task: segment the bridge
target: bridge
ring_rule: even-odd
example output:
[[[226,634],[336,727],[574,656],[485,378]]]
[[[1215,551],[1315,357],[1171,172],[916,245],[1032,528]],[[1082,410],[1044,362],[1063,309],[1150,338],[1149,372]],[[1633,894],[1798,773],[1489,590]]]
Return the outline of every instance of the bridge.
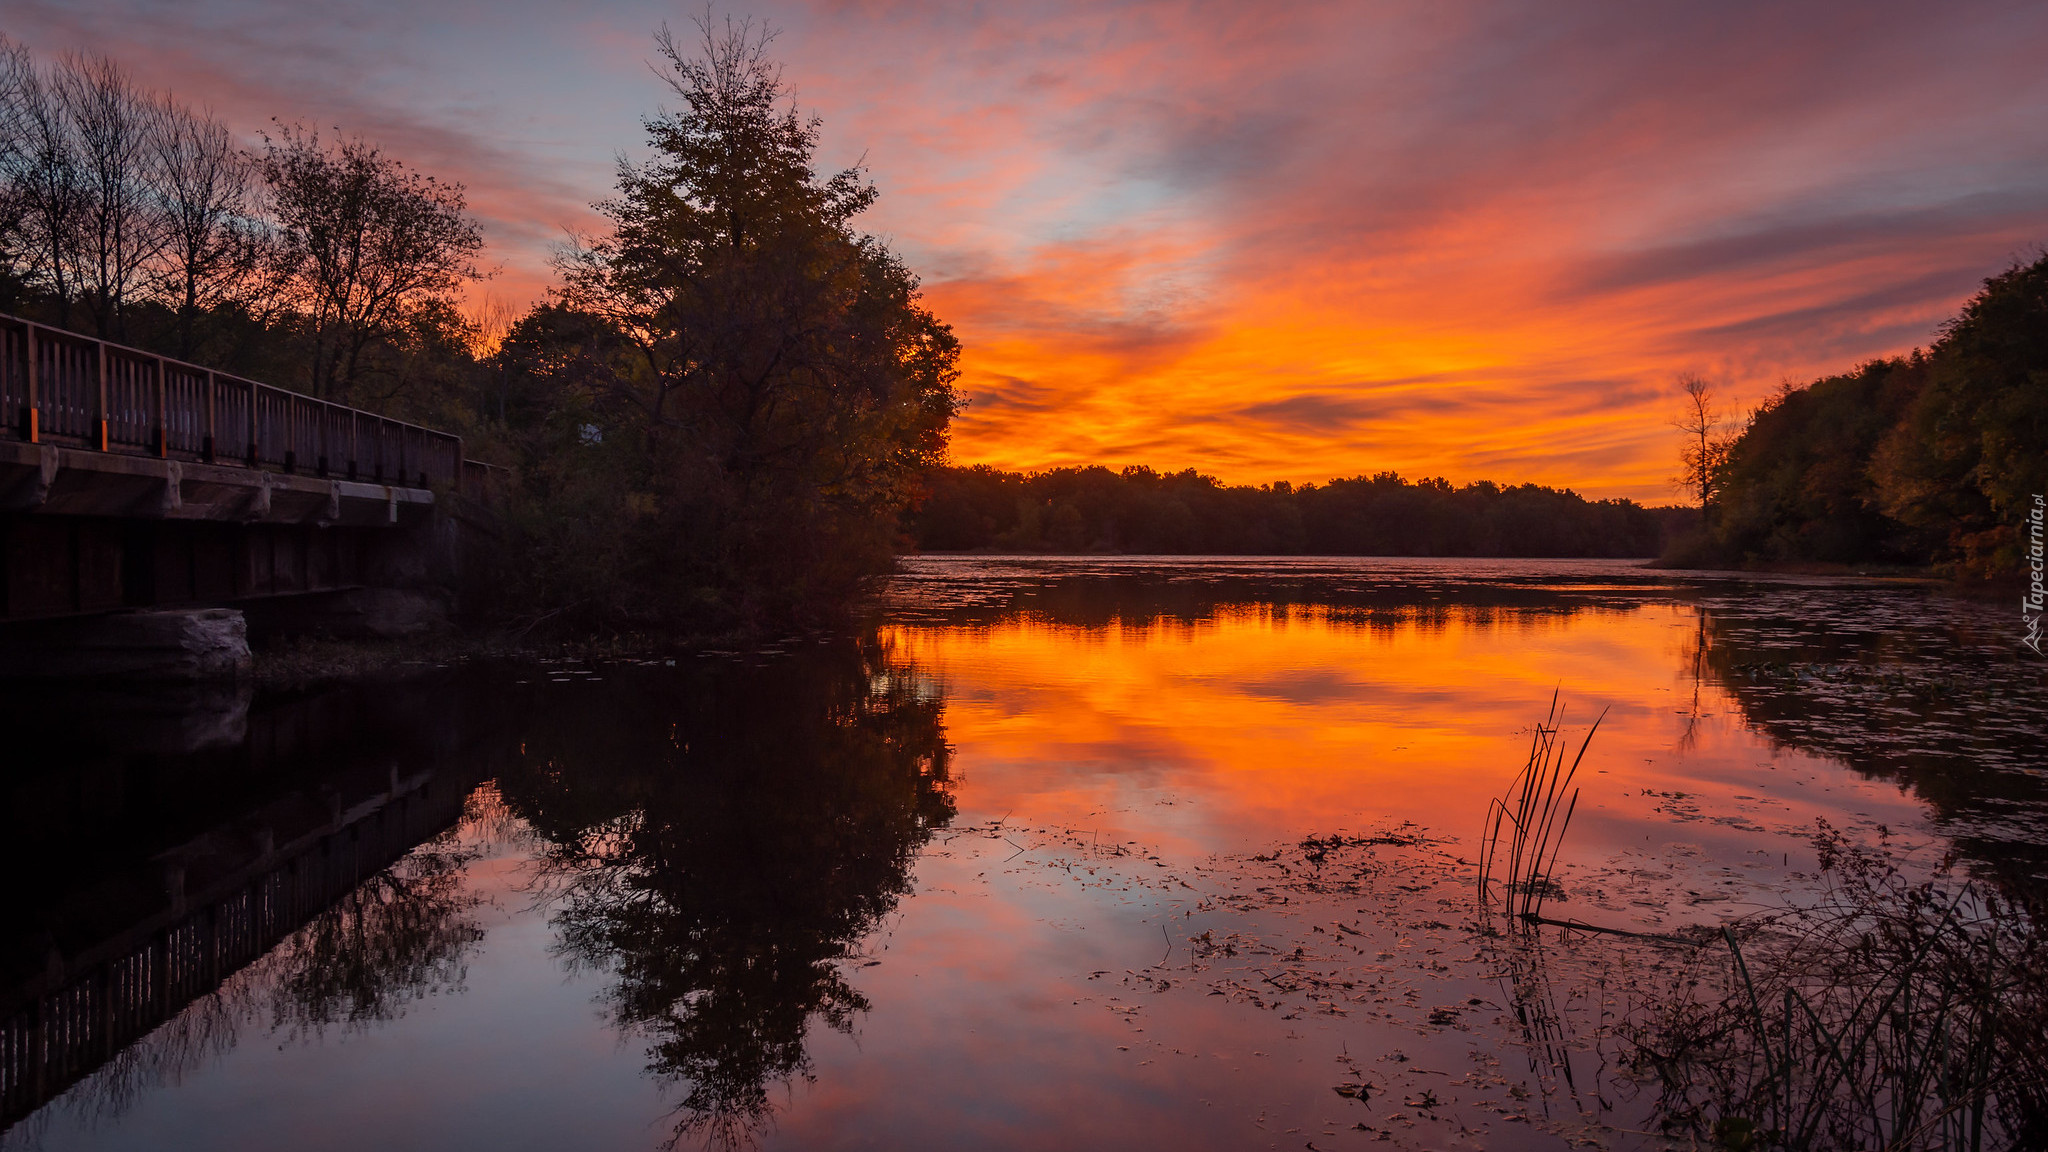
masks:
[[[437,499],[488,484],[491,469],[465,459],[460,437],[0,313],[0,622],[90,615],[122,609],[235,604],[265,598],[433,581],[432,544],[421,530],[433,522]]]

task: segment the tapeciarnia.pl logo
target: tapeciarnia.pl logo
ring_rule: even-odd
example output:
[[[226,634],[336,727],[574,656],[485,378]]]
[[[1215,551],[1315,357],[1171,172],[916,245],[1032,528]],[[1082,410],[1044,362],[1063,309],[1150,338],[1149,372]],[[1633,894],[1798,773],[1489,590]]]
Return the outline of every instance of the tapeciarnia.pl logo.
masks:
[[[2022,603],[2022,618],[2025,629],[2024,644],[2038,655],[2042,655],[2042,618],[2044,603],[2048,603],[2048,591],[2044,591],[2044,514],[2048,514],[2048,503],[2042,494],[2034,494],[2028,520],[2029,528],[2028,560],[2030,571],[2030,584]]]

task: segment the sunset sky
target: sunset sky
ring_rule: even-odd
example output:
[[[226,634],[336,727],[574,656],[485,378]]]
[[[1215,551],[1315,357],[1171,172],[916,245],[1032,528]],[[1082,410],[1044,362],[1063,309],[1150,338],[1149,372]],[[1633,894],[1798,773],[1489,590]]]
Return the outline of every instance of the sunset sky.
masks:
[[[770,3],[719,10],[768,19],[800,105],[823,116],[826,166],[865,160],[883,197],[862,223],[901,251],[966,346],[955,459],[1025,469],[1086,462],[1199,468],[1237,483],[1379,472],[1556,484],[1591,495],[1671,501],[1675,374],[1701,371],[1740,409],[1778,386],[1926,343],[1980,280],[2048,243],[2048,3],[1292,3]],[[310,5],[204,0],[7,0],[0,29],[43,54],[84,47],[117,57],[143,83],[213,109],[250,137],[273,117],[367,136],[412,165],[465,183],[500,272],[481,292],[523,309],[548,287],[548,252],[572,231],[593,229],[618,156],[640,154],[640,118],[663,100],[648,33],[665,20],[684,32],[696,7],[640,2],[561,4],[336,0]]]

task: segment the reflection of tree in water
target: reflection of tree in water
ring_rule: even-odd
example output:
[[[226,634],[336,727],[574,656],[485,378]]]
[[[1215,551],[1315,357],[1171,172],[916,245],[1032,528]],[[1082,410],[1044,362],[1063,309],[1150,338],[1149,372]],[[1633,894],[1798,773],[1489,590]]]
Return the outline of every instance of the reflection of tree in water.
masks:
[[[954,813],[940,700],[927,682],[870,644],[803,653],[764,666],[611,680],[602,707],[548,710],[530,729],[520,766],[503,779],[508,803],[545,838],[545,881],[566,958],[613,974],[604,1004],[617,1025],[647,1038],[651,1072],[686,1087],[673,1140],[695,1135],[715,1145],[749,1144],[770,1119],[772,1087],[810,1074],[804,1039],[813,1019],[847,1032],[868,1004],[841,969],[909,887],[909,866],[920,848]]]
[[[1867,775],[1894,781],[1932,806],[1948,832],[1965,851],[2013,878],[2048,873],[2048,692],[2035,665],[2019,658],[2011,629],[1978,605],[1946,598],[1840,587],[1790,590],[1767,597],[1705,603],[1688,658],[1706,679],[1729,692],[1747,721],[1777,744],[1843,761]]]
[[[235,1047],[252,1027],[283,1038],[315,1038],[336,1027],[352,1033],[403,1016],[408,1006],[425,998],[461,991],[469,955],[485,933],[474,915],[480,900],[465,884],[464,870],[481,852],[477,828],[494,823],[495,796],[483,788],[467,800],[464,820],[360,883],[245,967],[229,975],[140,1040],[121,1049],[65,1095],[62,1106],[98,1121],[118,1116],[154,1087],[174,1083]],[[6,1135],[0,1146],[34,1146],[50,1113],[47,1109]]]
[[[469,952],[485,933],[472,914],[480,899],[466,887],[463,872],[478,852],[451,832],[418,848],[362,884],[255,964],[251,970],[267,992],[273,1028],[292,1035],[317,1035],[334,1026],[355,1030],[401,1017],[409,1004],[428,996],[462,990]]]

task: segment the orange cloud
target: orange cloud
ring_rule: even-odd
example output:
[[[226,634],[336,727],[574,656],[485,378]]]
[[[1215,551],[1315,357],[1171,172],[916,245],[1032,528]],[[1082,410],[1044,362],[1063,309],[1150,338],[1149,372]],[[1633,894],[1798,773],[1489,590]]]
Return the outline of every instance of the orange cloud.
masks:
[[[2048,20],[2013,10],[1958,24],[1894,5],[1792,17],[1766,6],[1622,13],[1501,5],[1455,12],[1308,6],[1229,29],[1205,6],[1140,3],[1104,9],[1038,5],[986,18],[956,42],[906,33],[925,8],[861,8],[869,33],[834,25],[834,58],[861,57],[887,35],[916,42],[887,111],[950,143],[938,154],[873,146],[887,230],[931,271],[931,301],[963,334],[969,408],[955,429],[955,457],[1019,468],[1095,463],[1201,467],[1234,481],[1309,480],[1375,470],[1567,484],[1589,494],[1670,499],[1672,377],[1705,370],[1737,407],[1777,386],[1923,343],[1981,277],[2048,228],[2048,169],[2016,142],[2048,136],[2012,113],[1985,127],[1982,110],[2048,90],[2019,46],[2048,46]],[[977,165],[985,181],[928,230],[914,196],[894,201],[896,180]],[[828,119],[865,140],[899,138],[844,87],[827,89]],[[1055,230],[1015,207],[1052,201],[1065,213]],[[963,261],[961,236],[999,236]]]

